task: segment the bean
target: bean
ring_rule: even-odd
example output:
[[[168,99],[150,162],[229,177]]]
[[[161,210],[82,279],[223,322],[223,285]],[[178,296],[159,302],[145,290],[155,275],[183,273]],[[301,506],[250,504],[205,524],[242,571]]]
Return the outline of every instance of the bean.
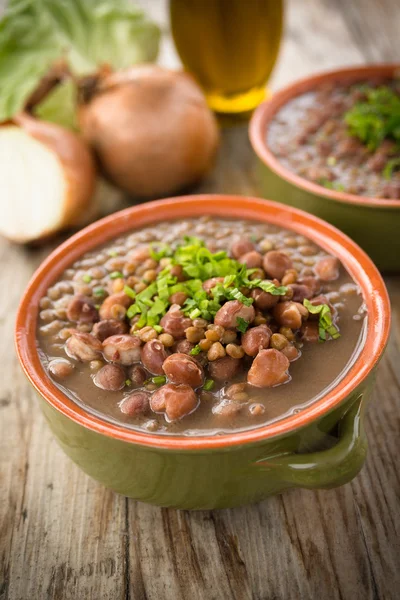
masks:
[[[289,286],[293,293],[292,296],[292,300],[295,302],[302,302],[305,300],[303,299],[308,299],[312,298],[314,294],[312,289],[305,285],[301,284],[294,283]]]
[[[275,319],[279,325],[293,329],[300,329],[302,322],[302,316],[298,307],[294,302],[289,301],[287,302],[281,302],[274,308],[273,315]]]
[[[281,351],[288,359],[291,363],[292,362],[300,358],[301,354],[300,350],[297,349],[294,345],[290,344],[286,345]]]
[[[176,292],[169,297],[169,302],[172,304],[176,304],[182,306],[188,297],[186,293],[184,292]]]
[[[263,404],[259,403],[254,403],[250,405],[248,410],[252,416],[259,416],[265,413],[265,407]]]
[[[137,364],[130,367],[129,368],[127,374],[128,377],[131,381],[133,386],[141,386],[145,382],[147,378],[147,374],[144,368]]]
[[[254,304],[258,309],[263,310],[267,310],[273,307],[278,303],[279,299],[279,295],[273,295],[268,292],[263,291],[261,288],[256,288],[251,291],[251,296],[254,300]]]
[[[242,318],[248,323],[252,323],[255,317],[255,311],[253,306],[246,306],[237,300],[226,302],[217,312],[214,318],[214,323],[223,327],[226,329],[235,329],[238,324],[238,318]]]
[[[251,252],[255,250],[255,246],[249,239],[245,238],[240,238],[232,243],[230,250],[232,255],[235,259],[238,259],[245,254]]]
[[[220,381],[229,381],[237,374],[240,369],[241,365],[241,360],[232,358],[230,356],[226,356],[217,360],[213,361],[208,365],[210,377],[215,380]]]
[[[121,278],[118,278],[113,281],[112,280],[111,288],[111,292],[113,293],[117,293],[123,291],[125,284],[125,280]]]
[[[316,264],[314,268],[317,275],[322,281],[333,281],[339,278],[339,269],[340,265],[339,261],[336,257],[328,256],[327,257],[321,258]]]
[[[270,340],[272,333],[267,325],[259,325],[259,326],[251,328],[245,333],[242,336],[241,341],[242,347],[245,353],[249,356],[256,356],[258,352],[262,349],[268,348]]]
[[[262,350],[257,354],[248,373],[247,378],[248,383],[256,387],[271,387],[285,383],[289,380],[288,370],[289,366],[289,361],[287,357],[279,351],[275,349],[269,349],[265,350]]]
[[[130,262],[134,263],[135,262],[139,265],[149,258],[150,258],[150,247],[147,245],[142,245],[144,246],[139,246],[136,248],[130,251],[127,256]]]
[[[114,335],[107,338],[102,343],[104,356],[109,361],[128,366],[140,361],[141,355],[140,349],[141,341],[137,336],[133,336],[126,334],[122,335]]]
[[[153,327],[149,326],[146,326],[142,328],[138,330],[137,329],[136,335],[138,335],[141,341],[146,342],[147,342],[158,337],[158,335],[156,331]]]
[[[98,322],[94,324],[91,333],[96,337],[102,342],[109,337],[116,335],[120,335],[126,333],[128,329],[128,327],[126,323],[122,321],[114,319],[106,319]]]
[[[257,268],[261,267],[263,260],[263,259],[262,255],[258,252],[254,250],[246,253],[239,257],[239,262],[246,265],[248,269],[253,268]]]
[[[156,375],[163,375],[163,370],[162,366],[168,355],[167,351],[163,345],[157,338],[146,343],[142,349],[141,354],[141,359],[144,366],[147,370]]]
[[[89,362],[98,358],[101,354],[102,346],[100,341],[96,338],[88,333],[81,332],[75,330],[67,340],[65,346],[66,351],[69,356],[83,362]]]
[[[285,274],[285,272],[293,267],[292,261],[287,255],[279,251],[273,250],[266,253],[263,260],[263,267],[266,273],[269,277],[276,278],[279,280],[281,280]]]
[[[213,407],[212,412],[216,415],[227,418],[236,417],[240,413],[242,409],[242,405],[240,403],[230,400],[222,400],[220,403]]]
[[[295,283],[297,279],[297,271],[294,269],[289,269],[285,274],[282,279],[282,285],[285,286]]]
[[[136,391],[128,395],[124,399],[120,404],[120,409],[122,413],[128,416],[132,417],[145,414],[149,411],[150,401],[149,403],[150,395],[148,392],[142,391]]]
[[[103,302],[99,310],[100,320],[106,320],[113,319],[112,312],[112,307],[115,305],[121,305],[126,309],[132,304],[133,300],[127,295],[123,292],[118,292],[107,297]]]
[[[182,282],[186,280],[186,277],[184,273],[183,269],[181,265],[173,265],[170,270],[170,274],[174,277],[176,277],[178,282]]]
[[[273,244],[270,240],[266,239],[265,239],[261,241],[259,245],[262,252],[264,253],[268,252],[273,249]]]
[[[166,384],[157,390],[152,396],[150,400],[150,406],[153,411],[157,413],[164,412],[167,420],[169,422],[181,419],[195,410],[198,404],[198,400],[194,391],[190,386],[183,384]]]
[[[114,364],[105,364],[96,374],[93,380],[96,386],[104,390],[111,391],[117,391],[123,388],[125,384],[125,373],[122,367],[118,365]]]
[[[187,354],[189,355],[191,351],[194,347],[194,344],[185,339],[186,340],[181,340],[176,343],[172,348],[174,352],[183,353],[183,354]]]
[[[126,315],[126,309],[123,305],[119,304],[114,304],[110,309],[110,315],[112,319],[123,321]]]
[[[191,319],[185,316],[180,309],[180,306],[174,303],[170,308],[168,312],[161,318],[160,324],[163,328],[165,333],[169,333],[171,335],[176,339],[184,338],[186,329],[188,329],[192,324]]]
[[[66,359],[60,358],[58,359],[54,359],[49,362],[48,369],[53,376],[60,379],[63,379],[67,377],[72,373],[74,369],[74,365]]]
[[[224,279],[224,277],[215,277],[204,281],[202,285],[203,289],[208,293],[211,294],[211,290],[217,285],[223,283]]]
[[[313,295],[317,294],[320,289],[320,283],[318,279],[313,274],[311,275],[301,275],[303,276],[296,281],[297,285],[303,285],[310,289]]]
[[[203,370],[194,358],[182,353],[175,353],[168,357],[167,357],[162,366],[164,373],[171,382],[177,384],[186,384],[194,388],[196,388],[202,385],[204,378]]]
[[[302,339],[306,342],[314,343],[319,341],[319,330],[318,321],[310,321],[303,324],[301,330]]]

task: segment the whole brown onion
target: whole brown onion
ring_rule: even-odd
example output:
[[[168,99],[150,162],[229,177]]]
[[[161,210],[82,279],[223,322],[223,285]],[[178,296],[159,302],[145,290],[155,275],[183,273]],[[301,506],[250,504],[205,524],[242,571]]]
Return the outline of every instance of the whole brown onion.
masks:
[[[82,96],[78,117],[83,136],[94,149],[104,173],[116,185],[131,194],[141,197],[156,197],[170,194],[199,180],[210,167],[218,145],[219,135],[217,124],[200,89],[190,76],[153,65],[141,65],[120,72],[99,74],[96,80],[87,85],[82,83]]]

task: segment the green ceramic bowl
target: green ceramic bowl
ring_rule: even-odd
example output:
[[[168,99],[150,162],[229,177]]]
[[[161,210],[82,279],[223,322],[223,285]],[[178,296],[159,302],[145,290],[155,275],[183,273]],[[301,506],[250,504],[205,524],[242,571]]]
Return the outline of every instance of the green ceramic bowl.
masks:
[[[258,107],[251,120],[249,133],[252,145],[259,159],[258,171],[262,192],[265,197],[282,202],[307,211],[324,219],[338,227],[359,243],[375,262],[380,269],[388,272],[400,271],[400,200],[393,200],[364,197],[328,189],[304,179],[285,168],[273,154],[267,144],[268,127],[281,107],[297,96],[312,90],[319,85],[327,82],[350,83],[376,77],[391,77],[400,70],[400,65],[377,65],[364,67],[347,68],[315,75],[298,81],[274,94],[271,99]]]
[[[390,305],[382,278],[373,263],[357,245],[332,226],[304,212],[273,202],[236,196],[201,195],[148,203],[127,209],[93,224],[71,238],[48,257],[32,278],[19,307],[16,325],[16,344],[18,356],[26,375],[38,393],[42,410],[58,442],[71,459],[93,478],[119,493],[143,501],[159,505],[188,509],[205,509],[231,507],[257,501],[292,487],[315,488],[329,488],[349,482],[360,470],[366,455],[366,442],[363,420],[376,367],[387,341],[390,323]],[[60,391],[47,376],[39,359],[35,338],[39,300],[67,266],[89,250],[130,230],[161,221],[205,215],[241,218],[269,222],[307,236],[327,251],[337,255],[361,287],[368,310],[368,322],[365,343],[357,360],[343,379],[323,397],[300,412],[268,425],[238,433],[197,437],[171,436],[133,431],[104,420],[82,409]],[[333,445],[326,450],[327,434]]]

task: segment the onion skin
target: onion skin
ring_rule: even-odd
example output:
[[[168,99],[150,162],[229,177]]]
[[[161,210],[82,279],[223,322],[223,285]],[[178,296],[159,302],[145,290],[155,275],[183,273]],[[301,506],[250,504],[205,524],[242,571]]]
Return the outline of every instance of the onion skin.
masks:
[[[219,132],[215,117],[208,108],[203,93],[190,76],[151,65],[142,65],[110,74],[99,74],[97,84],[79,107],[78,118],[83,136],[94,149],[104,173],[116,185],[131,194],[143,198],[152,198],[171,194],[196,182],[205,174],[212,164],[219,141]]]
[[[55,124],[38,120],[25,113],[21,113],[13,117],[13,123],[19,126],[32,137],[43,144],[56,155],[61,163],[65,176],[67,187],[65,194],[63,211],[64,215],[63,219],[56,231],[44,231],[40,239],[45,238],[63,229],[78,223],[90,205],[94,193],[96,182],[96,170],[93,157],[85,142],[76,134]]]

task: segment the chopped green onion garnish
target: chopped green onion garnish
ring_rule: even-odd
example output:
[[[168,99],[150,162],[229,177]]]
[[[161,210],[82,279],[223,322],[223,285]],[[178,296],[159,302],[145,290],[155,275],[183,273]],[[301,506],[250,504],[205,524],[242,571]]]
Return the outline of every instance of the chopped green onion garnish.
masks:
[[[198,355],[201,351],[201,349],[199,345],[197,345],[190,351],[190,355],[194,356]]]
[[[166,382],[166,376],[156,376],[152,378],[151,377],[151,382],[158,386],[164,385]]]
[[[337,161],[336,157],[332,156],[329,156],[326,161],[328,166],[335,166],[337,162]]]
[[[388,161],[383,171],[383,175],[385,179],[390,180],[391,177],[394,171],[398,168],[400,168],[400,157],[396,158],[394,158]]]
[[[162,333],[164,328],[159,325],[155,324],[156,325],[153,325],[154,330],[158,333]]]
[[[194,319],[200,316],[201,315],[201,311],[197,308],[194,309],[194,310],[189,313],[189,315],[190,319]]]
[[[110,273],[109,277],[111,278],[109,279],[114,279],[123,278],[123,274],[119,271],[115,271],[111,273]]]
[[[204,390],[207,391],[211,391],[213,388],[215,384],[214,380],[212,379],[207,379],[204,384],[203,387]]]
[[[88,283],[90,283],[92,281],[92,277],[88,274],[84,274],[82,278],[83,282]]]
[[[131,386],[132,383],[131,378],[130,380],[129,378],[125,380],[125,385],[127,386]]]
[[[308,300],[304,298],[303,304],[308,310],[311,314],[319,314],[319,337],[320,341],[326,341],[326,333],[328,333],[333,339],[337,339],[340,335],[339,330],[333,322],[331,312],[329,306],[326,304],[320,304],[315,306]]]
[[[104,288],[102,287],[97,287],[93,289],[93,295],[97,297],[101,297],[105,295],[106,292]]]
[[[118,256],[118,252],[111,250],[108,252],[108,255],[111,257],[116,257]]]
[[[133,299],[135,299],[137,294],[136,293],[130,286],[126,285],[125,285],[123,289],[124,293],[128,296]]]
[[[237,317],[237,328],[241,333],[245,333],[247,330],[249,326],[249,322],[248,322],[244,319],[240,317]]]

